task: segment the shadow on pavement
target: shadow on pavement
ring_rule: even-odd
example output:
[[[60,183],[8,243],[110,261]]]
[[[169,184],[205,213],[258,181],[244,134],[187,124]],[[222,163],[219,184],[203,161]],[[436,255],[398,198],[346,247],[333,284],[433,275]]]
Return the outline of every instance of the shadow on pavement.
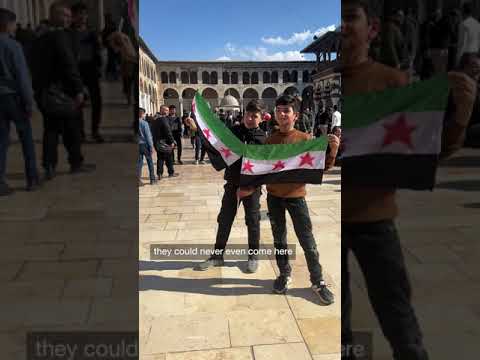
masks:
[[[176,277],[175,278],[156,275],[139,275],[139,291],[156,290],[209,295],[220,296],[238,296],[266,294],[276,296],[277,294],[272,293],[272,288],[274,279],[256,279],[255,274],[251,274],[252,279],[232,278],[221,278],[217,277],[207,278],[193,278],[189,279]],[[140,261],[139,268],[140,271],[156,270],[173,270],[192,269],[197,262],[173,261],[164,262],[146,261]],[[318,300],[310,288],[293,288],[288,291],[288,295],[294,297],[302,298],[315,304],[319,304]],[[244,262],[226,262],[225,267],[239,267]],[[202,272],[208,274],[209,270]]]

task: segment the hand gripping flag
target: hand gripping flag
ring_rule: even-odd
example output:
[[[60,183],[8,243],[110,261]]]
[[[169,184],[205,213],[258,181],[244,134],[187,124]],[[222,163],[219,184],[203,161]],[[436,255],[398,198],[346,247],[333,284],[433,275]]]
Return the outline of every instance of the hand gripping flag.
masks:
[[[441,149],[443,124],[449,94],[448,78],[443,75],[424,81],[418,82],[405,87],[363,95],[345,96],[344,101],[343,114],[342,118],[344,131],[342,135],[342,145],[344,150],[342,160],[342,184],[404,188],[419,190],[433,189],[438,160]]]
[[[210,149],[218,154],[218,158],[222,159],[223,165],[211,163],[218,171],[238,161],[242,161],[240,179],[240,186],[258,186],[263,184],[280,183],[302,183],[321,184],[325,162],[325,154],[328,140],[324,137],[292,144],[258,145],[248,145],[243,143],[212,113],[205,100],[197,92],[192,105],[198,128],[204,139],[210,144]]]

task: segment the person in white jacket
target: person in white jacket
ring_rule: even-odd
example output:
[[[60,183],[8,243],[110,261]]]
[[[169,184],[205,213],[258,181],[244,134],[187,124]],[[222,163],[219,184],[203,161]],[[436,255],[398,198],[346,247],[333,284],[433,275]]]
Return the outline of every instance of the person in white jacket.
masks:
[[[480,24],[473,16],[473,9],[471,3],[465,3],[463,6],[463,13],[464,19],[461,23],[459,27],[459,32],[458,49],[456,62],[457,66],[460,62],[461,58],[464,53],[478,53],[480,49]]]

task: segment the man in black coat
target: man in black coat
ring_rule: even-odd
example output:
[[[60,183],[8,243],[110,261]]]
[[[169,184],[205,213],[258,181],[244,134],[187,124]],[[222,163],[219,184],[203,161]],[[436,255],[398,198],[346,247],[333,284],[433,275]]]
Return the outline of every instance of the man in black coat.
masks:
[[[169,176],[170,177],[175,177],[179,175],[174,172],[173,158],[172,153],[175,146],[175,140],[172,134],[169,121],[168,114],[169,108],[165,105],[160,106],[160,116],[158,117],[152,122],[151,127],[154,144],[157,154],[157,174],[159,179],[161,179],[163,175],[163,169],[165,163]]]
[[[73,23],[71,31],[74,43],[74,51],[77,59],[82,80],[88,89],[92,109],[91,116],[91,133],[94,140],[98,143],[105,142],[99,131],[102,114],[102,101],[100,83],[101,70],[102,66],[101,47],[98,34],[94,31],[88,29],[88,8],[85,3],[80,2],[72,6]],[[85,138],[85,131],[82,117],[81,132],[82,130],[82,138]]]
[[[182,121],[178,115],[177,117],[176,110],[176,105],[169,105],[169,114],[168,118],[173,137],[175,141],[177,150],[177,159],[179,164],[181,165],[184,163],[181,161],[182,151]],[[172,151],[172,158],[174,163],[174,151]]]
[[[83,165],[83,157],[81,151],[81,134],[80,123],[84,101],[83,84],[74,54],[71,35],[65,30],[71,26],[71,11],[65,4],[57,2],[50,7],[50,28],[35,41],[31,62],[33,85],[36,101],[43,116],[44,122],[43,153],[42,164],[46,172],[46,179],[48,180],[54,177],[58,159],[57,151],[59,134],[62,134],[64,145],[67,151],[72,173],[93,171],[93,167]],[[62,93],[74,103],[75,109],[69,117],[57,115],[50,108],[46,108],[43,95],[53,87],[60,89]]]

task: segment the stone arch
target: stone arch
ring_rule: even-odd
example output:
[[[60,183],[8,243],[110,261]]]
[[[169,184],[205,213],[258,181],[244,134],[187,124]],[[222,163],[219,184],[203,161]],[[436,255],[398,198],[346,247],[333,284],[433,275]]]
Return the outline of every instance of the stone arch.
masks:
[[[278,83],[279,80],[278,71],[273,71],[271,74],[271,83]]]
[[[230,88],[226,90],[224,94],[224,97],[228,95],[230,95],[234,97],[238,100],[240,100],[240,94],[238,90],[234,88]]]
[[[290,81],[290,74],[288,70],[284,70],[283,73],[283,83],[289,83]]]
[[[179,96],[178,91],[172,88],[168,88],[163,92],[164,104],[168,106],[173,105],[174,105],[178,108],[180,107],[179,98]]]
[[[164,71],[162,71],[161,74],[161,81],[163,84],[167,84],[168,82],[168,73]]]
[[[275,101],[278,96],[277,92],[273,87],[269,87],[262,91],[262,100],[264,103],[267,111],[273,111],[275,106]]]
[[[202,74],[202,83],[205,84],[210,84],[210,75],[207,71],[203,71]]]
[[[188,84],[189,82],[189,75],[187,71],[182,71],[181,74],[181,83],[184,84]]]
[[[251,77],[251,84],[258,84],[259,80],[258,72],[252,72]]]
[[[203,88],[202,95],[206,101],[210,103],[211,107],[212,110],[219,105],[219,99],[217,91],[212,88],[208,87],[204,89]]]
[[[308,108],[311,110],[315,109],[314,108],[314,104],[313,95],[314,90],[313,86],[310,85],[305,88],[302,92],[302,101],[301,108],[302,112],[303,110]]]
[[[264,71],[263,74],[263,83],[265,84],[267,84],[271,83],[271,79],[270,72],[266,71]]]
[[[169,83],[174,84],[175,84],[177,79],[177,75],[176,72],[172,71],[169,74]]]
[[[196,90],[192,88],[184,88],[182,92],[183,106],[183,110],[186,112],[190,112],[192,107],[192,102],[196,92]]]
[[[298,95],[300,94],[298,89],[297,88],[293,86],[289,86],[284,90],[283,94],[288,95]]]
[[[255,89],[251,88],[248,88],[244,91],[243,96],[243,108],[245,108],[249,102],[250,101],[254,99],[259,99],[259,95],[257,91]]]

